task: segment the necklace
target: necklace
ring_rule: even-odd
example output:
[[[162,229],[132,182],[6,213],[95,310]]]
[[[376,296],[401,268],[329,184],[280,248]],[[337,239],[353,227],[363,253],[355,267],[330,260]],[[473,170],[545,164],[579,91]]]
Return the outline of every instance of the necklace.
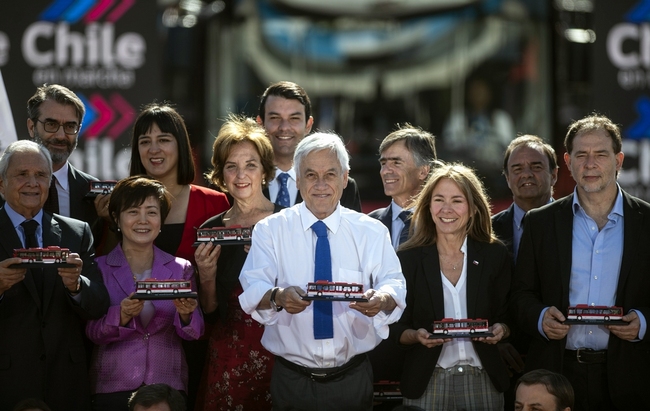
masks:
[[[185,185],[181,185],[180,188],[180,190],[176,193],[175,194],[170,191],[172,190],[168,190],[172,196],[173,198],[177,198],[183,191],[185,189]]]
[[[464,257],[462,257],[455,263],[452,262],[442,254],[439,254],[447,265],[451,266],[452,270],[456,271],[459,266],[462,266],[463,260],[464,262]]]

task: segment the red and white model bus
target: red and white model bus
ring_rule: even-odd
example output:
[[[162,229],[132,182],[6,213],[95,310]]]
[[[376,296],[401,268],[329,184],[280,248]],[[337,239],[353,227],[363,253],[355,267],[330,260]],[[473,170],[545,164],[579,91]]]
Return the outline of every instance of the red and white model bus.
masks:
[[[191,293],[192,291],[190,281],[180,280],[167,280],[147,279],[140,281],[136,281],[136,294],[172,294]]]
[[[433,326],[433,334],[449,335],[450,334],[465,334],[484,333],[489,332],[489,328],[488,321],[484,319],[462,319],[444,318],[439,321],[434,321]]]
[[[361,298],[363,294],[363,285],[356,283],[332,282],[324,280],[319,280],[315,282],[311,282],[307,284],[307,297],[337,297],[350,298],[354,297]]]
[[[567,317],[568,320],[587,321],[610,321],[621,320],[623,316],[623,308],[615,306],[590,306],[586,304],[580,304],[568,308]]]
[[[95,195],[102,194],[110,194],[113,190],[117,182],[115,181],[91,181],[89,184],[90,188],[89,192]]]
[[[205,242],[240,241],[246,241],[251,239],[252,227],[245,227],[236,225],[238,226],[224,227],[202,228],[197,229],[197,242]]]
[[[15,249],[14,250],[13,256],[21,258],[21,263],[45,263],[49,264],[58,263],[66,263],[70,253],[69,249],[56,246],[47,246],[49,247],[39,248]]]

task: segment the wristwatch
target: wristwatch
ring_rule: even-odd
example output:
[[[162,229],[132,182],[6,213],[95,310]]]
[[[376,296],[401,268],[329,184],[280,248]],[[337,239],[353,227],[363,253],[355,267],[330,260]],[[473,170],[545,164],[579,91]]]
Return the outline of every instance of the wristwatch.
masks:
[[[272,290],[270,297],[270,302],[271,308],[275,310],[277,312],[281,311],[284,308],[281,306],[277,305],[276,301],[275,300],[276,293],[278,292],[279,288],[280,287],[274,287]]]

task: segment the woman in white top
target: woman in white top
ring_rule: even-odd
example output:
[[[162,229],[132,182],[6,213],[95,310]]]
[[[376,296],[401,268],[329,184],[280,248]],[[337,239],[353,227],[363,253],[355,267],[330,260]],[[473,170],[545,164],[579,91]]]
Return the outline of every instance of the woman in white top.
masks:
[[[398,323],[391,325],[391,336],[407,349],[401,384],[404,404],[421,407],[426,410],[441,409],[492,410],[503,409],[503,392],[508,386],[508,372],[499,355],[496,343],[509,335],[509,327],[505,325],[511,272],[511,261],[505,246],[498,241],[492,232],[489,202],[483,186],[472,170],[460,164],[438,164],[417,199],[411,227],[413,231],[410,240],[403,244],[398,253],[407,285],[407,307]],[[465,337],[458,338],[454,330],[446,334],[432,336],[433,322],[444,318],[488,320],[490,336],[475,334],[470,324]]]

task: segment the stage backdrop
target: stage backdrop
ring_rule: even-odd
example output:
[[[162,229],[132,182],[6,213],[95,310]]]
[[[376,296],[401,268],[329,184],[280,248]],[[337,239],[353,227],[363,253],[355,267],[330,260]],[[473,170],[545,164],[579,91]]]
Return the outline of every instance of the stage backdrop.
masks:
[[[58,83],[70,88],[83,100],[87,110],[79,137],[79,144],[70,160],[77,167],[101,179],[118,179],[128,175],[130,129],[140,107],[158,97],[161,78],[160,40],[156,31],[156,2],[149,0],[31,0],[4,2],[0,13],[0,64],[19,139],[29,137],[27,130],[26,101],[42,83]]]

